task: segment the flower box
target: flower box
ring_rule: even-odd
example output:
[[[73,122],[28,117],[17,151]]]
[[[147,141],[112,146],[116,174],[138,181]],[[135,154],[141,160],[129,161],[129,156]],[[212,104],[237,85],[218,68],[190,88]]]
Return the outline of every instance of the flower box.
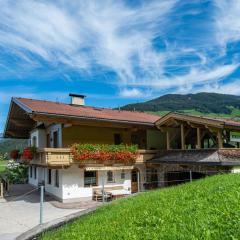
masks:
[[[110,165],[118,163],[129,165],[129,164],[133,164],[138,156],[137,147],[136,145],[125,145],[121,144],[119,145],[97,144],[73,144],[71,147],[71,152],[75,161],[80,161],[81,163],[92,162],[97,163],[101,163],[106,165]]]

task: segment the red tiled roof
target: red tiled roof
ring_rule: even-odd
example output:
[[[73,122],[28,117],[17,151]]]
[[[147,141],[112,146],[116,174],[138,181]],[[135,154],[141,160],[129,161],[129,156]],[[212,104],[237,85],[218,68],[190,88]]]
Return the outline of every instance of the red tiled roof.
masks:
[[[117,110],[102,108],[98,108],[86,106],[78,106],[61,103],[54,102],[41,100],[37,100],[22,98],[14,98],[19,102],[24,105],[28,108],[33,112],[37,113],[50,114],[63,115],[70,116],[81,117],[106,120],[113,120],[118,121],[133,122],[149,124],[154,124],[161,117],[154,115],[138,112],[134,112],[121,110]]]

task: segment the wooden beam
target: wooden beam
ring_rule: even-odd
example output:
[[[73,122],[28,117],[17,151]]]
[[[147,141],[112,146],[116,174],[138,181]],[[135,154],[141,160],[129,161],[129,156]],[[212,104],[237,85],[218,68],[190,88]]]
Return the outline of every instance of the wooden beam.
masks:
[[[184,134],[185,139],[189,133],[190,133],[191,129],[187,129]]]
[[[184,150],[185,148],[185,141],[184,130],[184,126],[185,125],[181,124],[181,149]]]
[[[169,131],[166,131],[166,140],[167,150],[170,150],[170,135]]]
[[[222,135],[222,131],[220,130],[218,130],[217,134],[218,142],[218,146],[219,148],[223,148],[223,142]]]
[[[200,128],[197,128],[197,144],[196,148],[199,149],[201,149],[201,132]]]

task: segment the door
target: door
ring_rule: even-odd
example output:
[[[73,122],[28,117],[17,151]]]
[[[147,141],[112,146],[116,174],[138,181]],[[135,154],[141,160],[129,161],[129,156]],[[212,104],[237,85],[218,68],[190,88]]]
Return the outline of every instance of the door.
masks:
[[[132,193],[134,193],[138,192],[138,177],[139,171],[137,169],[133,169],[131,173],[131,187]]]

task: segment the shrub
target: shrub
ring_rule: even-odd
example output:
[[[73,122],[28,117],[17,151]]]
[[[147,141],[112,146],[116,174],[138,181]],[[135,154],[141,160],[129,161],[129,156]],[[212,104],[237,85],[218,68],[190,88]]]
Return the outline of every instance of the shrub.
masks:
[[[126,145],[122,144],[118,145],[98,144],[73,144],[71,147],[71,152],[73,156],[74,160],[78,161],[93,160],[103,163],[107,162],[112,161],[118,162],[126,164],[132,164],[136,159],[138,155],[137,152],[137,146],[135,145]]]
[[[28,165],[14,161],[15,160],[10,160],[7,165],[6,170],[5,172],[8,179],[10,183],[18,184],[21,183],[26,183],[28,178]]]

